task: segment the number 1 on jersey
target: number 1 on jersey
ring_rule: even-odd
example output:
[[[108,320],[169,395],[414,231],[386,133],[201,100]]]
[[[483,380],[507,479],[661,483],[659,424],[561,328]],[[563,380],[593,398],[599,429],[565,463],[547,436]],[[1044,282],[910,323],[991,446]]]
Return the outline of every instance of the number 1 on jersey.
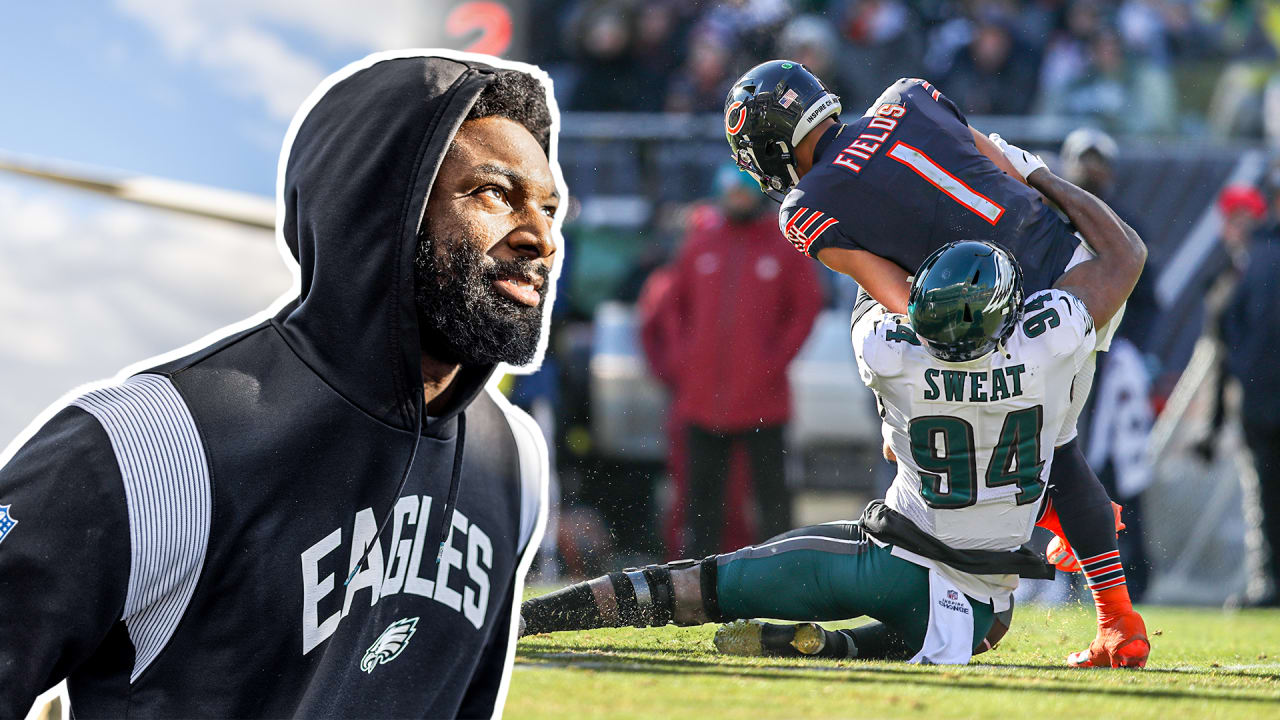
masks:
[[[995,225],[1003,214],[1005,209],[969,186],[959,178],[949,172],[921,150],[902,142],[897,142],[889,152],[889,157],[905,165],[926,181],[964,207],[981,217],[991,225]]]

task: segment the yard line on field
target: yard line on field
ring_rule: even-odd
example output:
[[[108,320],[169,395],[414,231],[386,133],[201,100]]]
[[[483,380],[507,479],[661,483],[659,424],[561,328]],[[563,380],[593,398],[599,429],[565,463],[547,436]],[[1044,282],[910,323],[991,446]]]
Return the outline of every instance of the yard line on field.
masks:
[[[1185,672],[1214,673],[1214,671],[1227,670],[1273,670],[1280,674],[1280,663],[1257,663],[1255,664],[1240,664],[1220,665],[1213,667],[1193,666],[1189,665],[1161,667],[1158,669],[1167,670],[1173,670]]]

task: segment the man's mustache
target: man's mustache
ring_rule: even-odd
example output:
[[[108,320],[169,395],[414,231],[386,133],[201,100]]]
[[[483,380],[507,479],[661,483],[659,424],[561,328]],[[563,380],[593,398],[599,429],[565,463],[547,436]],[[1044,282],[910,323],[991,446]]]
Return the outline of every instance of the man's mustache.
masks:
[[[484,270],[485,279],[492,281],[507,278],[520,278],[535,286],[540,295],[545,296],[549,286],[549,279],[550,269],[546,264],[532,260],[493,260]]]

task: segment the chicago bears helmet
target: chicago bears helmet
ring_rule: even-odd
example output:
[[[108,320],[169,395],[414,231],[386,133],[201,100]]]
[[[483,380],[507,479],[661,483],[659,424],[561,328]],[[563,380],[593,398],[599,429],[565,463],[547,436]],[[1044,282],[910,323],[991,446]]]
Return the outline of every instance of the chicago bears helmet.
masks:
[[[913,329],[927,351],[939,359],[950,362],[961,362],[981,357],[995,349],[1009,337],[1022,314],[1023,296],[1021,270],[1010,252],[994,244],[983,241],[960,241],[944,245],[926,259],[913,278],[908,301],[908,315]]]
[[[821,121],[841,112],[840,99],[800,63],[786,60],[773,60],[755,66],[736,81],[727,95],[724,115],[726,135],[734,159],[740,168],[753,176],[765,194],[779,202],[799,180],[795,165],[794,148]]]

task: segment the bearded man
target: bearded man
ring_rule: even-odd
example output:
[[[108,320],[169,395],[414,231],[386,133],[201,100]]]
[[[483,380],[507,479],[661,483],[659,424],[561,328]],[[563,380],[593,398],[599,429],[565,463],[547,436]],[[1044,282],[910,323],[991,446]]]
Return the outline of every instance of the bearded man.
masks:
[[[0,637],[0,716],[22,716],[38,694],[65,678],[77,717],[488,716],[499,709],[514,646],[512,607],[536,540],[547,463],[542,436],[531,420],[500,397],[489,380],[499,363],[528,364],[541,344],[555,252],[553,220],[560,200],[552,170],[550,94],[534,76],[465,59],[375,55],[327,80],[293,121],[281,164],[279,231],[300,268],[298,294],[272,315],[201,348],[75,397],[12,446],[0,474]]]

